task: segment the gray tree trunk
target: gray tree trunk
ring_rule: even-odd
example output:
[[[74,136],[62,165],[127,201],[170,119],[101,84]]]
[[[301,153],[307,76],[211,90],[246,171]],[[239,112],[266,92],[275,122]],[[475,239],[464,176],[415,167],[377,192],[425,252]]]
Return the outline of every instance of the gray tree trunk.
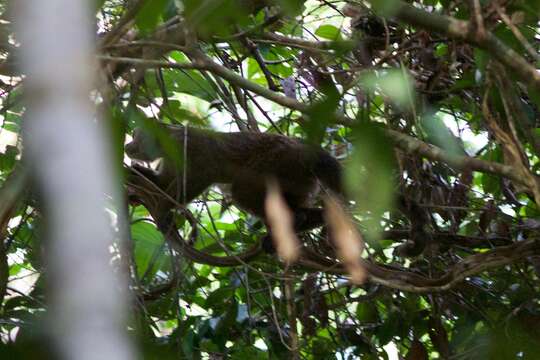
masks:
[[[55,0],[41,1],[19,0],[14,3],[17,26],[17,40],[22,43],[20,56],[22,68],[27,77],[24,87],[27,108],[25,116],[23,142],[27,167],[31,168],[41,196],[43,213],[46,221],[47,266],[49,289],[49,321],[48,325],[60,355],[67,359],[132,359],[133,355],[124,325],[127,306],[125,284],[110,265],[111,255],[110,250],[115,236],[113,220],[105,208],[120,209],[113,199],[118,199],[110,158],[109,148],[103,129],[95,115],[95,108],[90,100],[90,90],[94,84],[95,72],[92,24],[91,1],[79,0]]]

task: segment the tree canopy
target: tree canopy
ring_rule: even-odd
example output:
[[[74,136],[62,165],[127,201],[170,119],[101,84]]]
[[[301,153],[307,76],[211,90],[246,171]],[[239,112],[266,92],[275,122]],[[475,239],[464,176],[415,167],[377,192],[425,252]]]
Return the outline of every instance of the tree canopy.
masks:
[[[128,273],[132,300],[128,329],[144,359],[380,359],[534,359],[540,350],[540,306],[537,296],[540,267],[540,183],[538,175],[540,160],[540,67],[539,0],[467,1],[429,0],[409,2],[398,0],[346,1],[304,0],[95,0],[95,85],[89,97],[108,130],[119,175],[116,181],[124,187],[130,233],[119,247],[111,249],[111,265]],[[158,228],[154,204],[165,199],[147,188],[142,191],[126,180],[132,168],[123,148],[137,127],[152,132],[157,122],[223,131],[264,132],[287,135],[323,147],[344,165],[348,212],[365,244],[361,264],[367,280],[362,284],[353,283],[324,227],[300,235],[303,247],[298,261],[290,264],[260,248],[266,232],[263,222],[231,204],[229,190],[215,185],[190,204],[173,220],[176,231],[165,233]],[[46,330],[39,326],[47,310],[46,274],[40,230],[42,213],[31,176],[24,169],[24,143],[33,141],[22,132],[26,108],[18,40],[10,5],[0,0],[1,93],[0,166],[0,354],[23,359],[39,356],[46,346]],[[169,138],[162,143],[174,147]]]

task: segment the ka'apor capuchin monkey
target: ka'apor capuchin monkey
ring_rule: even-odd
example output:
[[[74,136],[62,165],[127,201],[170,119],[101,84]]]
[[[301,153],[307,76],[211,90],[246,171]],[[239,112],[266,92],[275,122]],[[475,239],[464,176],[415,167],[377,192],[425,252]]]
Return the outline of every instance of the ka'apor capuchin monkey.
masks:
[[[160,124],[155,131],[144,131],[140,128],[135,130],[133,141],[126,145],[126,153],[131,159],[150,162],[160,158],[162,162],[156,171],[136,165],[134,167],[180,204],[187,204],[202,193],[212,184],[230,184],[233,203],[242,209],[264,220],[265,216],[264,207],[268,180],[276,181],[288,206],[294,214],[294,226],[296,232],[302,232],[324,224],[323,209],[313,207],[314,199],[321,189],[342,198],[342,168],[339,162],[322,148],[304,143],[300,140],[277,134],[236,132],[226,133],[181,126]],[[172,160],[165,150],[168,143],[175,146],[180,159]],[[176,206],[173,202],[163,208],[169,212]]]

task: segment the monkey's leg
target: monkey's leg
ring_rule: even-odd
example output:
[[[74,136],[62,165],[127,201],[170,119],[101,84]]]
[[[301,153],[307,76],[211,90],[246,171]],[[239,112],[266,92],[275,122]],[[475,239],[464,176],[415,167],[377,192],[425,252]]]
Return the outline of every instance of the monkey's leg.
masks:
[[[292,209],[294,216],[294,232],[299,233],[305,232],[323,225],[325,224],[323,213],[323,209],[319,208],[302,208],[298,209]],[[271,229],[267,224],[268,230],[268,234],[263,238],[262,242],[262,246],[265,251],[266,252],[271,254],[275,253],[275,249],[271,235]]]
[[[264,206],[266,195],[266,184],[262,180],[258,182],[256,181],[247,181],[236,181],[231,184],[231,193],[234,203],[241,208],[260,218],[264,218]]]
[[[127,171],[126,178],[127,176],[127,183],[129,184],[127,194],[129,203],[133,205],[141,202],[137,199],[138,197],[137,190],[148,189],[152,183],[157,185],[157,174],[154,170],[134,163],[131,167],[126,167]]]
[[[156,171],[150,168],[134,163],[129,169],[128,181],[132,181],[137,184],[150,180],[148,181],[152,182],[157,183],[158,175]]]
[[[295,232],[302,232],[310,230],[316,228],[325,224],[324,214],[322,208],[300,208],[298,209],[292,209],[294,214],[294,222]]]

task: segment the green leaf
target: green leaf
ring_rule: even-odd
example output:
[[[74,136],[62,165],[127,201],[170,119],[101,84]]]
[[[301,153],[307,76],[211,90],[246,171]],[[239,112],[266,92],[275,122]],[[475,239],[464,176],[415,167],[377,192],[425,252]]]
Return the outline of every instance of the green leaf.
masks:
[[[218,98],[214,87],[199,72],[192,70],[185,71],[169,70],[163,70],[163,76],[167,89],[172,92],[185,93],[210,102]],[[155,78],[150,80],[150,81],[155,83]]]
[[[183,105],[179,100],[169,100],[165,105],[164,103],[160,109],[159,119],[168,120],[174,124],[183,123],[187,121],[190,125],[195,125],[203,127],[208,127],[209,123],[207,119],[202,117],[186,108]]]
[[[153,261],[154,265],[155,265],[150,275],[152,275],[165,264],[167,257],[163,247],[164,239],[162,235],[155,226],[147,222],[139,221],[131,226],[131,236],[134,242],[135,246],[134,252],[138,270],[140,276],[144,275]]]
[[[474,49],[474,54],[475,62],[477,65],[477,70],[478,72],[479,70],[482,75],[484,73],[487,65],[491,58],[488,53],[484,51],[477,48]]]
[[[491,174],[483,173],[481,176],[481,182],[482,188],[484,192],[493,196],[497,197],[501,195],[500,178]],[[502,162],[503,160],[502,151],[499,146],[487,152],[481,158],[488,161],[497,162]]]
[[[0,171],[5,172],[3,171],[8,172],[12,170],[15,165],[16,161],[16,157],[19,153],[19,152],[16,146],[8,145],[6,149],[5,153],[0,153]]]
[[[315,32],[315,34],[323,38],[331,40],[341,40],[341,33],[340,29],[332,25],[321,25]]]
[[[373,7],[373,10],[378,14],[384,17],[392,17],[396,12],[399,8],[400,4],[400,0],[374,0],[370,2]]]
[[[282,10],[289,16],[293,17],[298,15],[301,14],[305,7],[304,4],[305,0],[279,0],[275,1],[277,2]]]
[[[145,3],[138,13],[135,19],[136,24],[143,33],[148,33],[155,29],[155,28],[160,21],[163,14],[168,4],[169,0],[153,0],[147,1]]]
[[[333,88],[324,89],[326,96],[323,100],[315,102],[307,112],[310,121],[302,125],[308,137],[308,141],[313,144],[320,144],[326,132],[327,127],[332,124],[340,98],[339,94]]]
[[[251,23],[250,13],[256,10],[256,3],[251,4],[248,2],[225,0],[209,0],[205,1],[193,0],[184,0],[184,13],[190,24],[198,30],[198,34],[202,37],[208,37],[213,35],[224,36],[228,35],[234,30],[235,26],[245,26]]]
[[[440,58],[441,57],[446,56],[448,53],[448,45],[446,44],[438,44],[435,48],[435,55]]]
[[[217,325],[215,332],[220,335],[226,336],[226,335],[230,330],[232,328],[236,325],[236,321],[238,313],[238,306],[237,302],[233,296],[227,303],[227,307],[224,316],[222,316]]]
[[[358,321],[365,323],[376,323],[379,319],[377,308],[374,303],[370,302],[360,302],[357,307],[356,314]]]
[[[483,191],[488,194],[490,194],[494,196],[499,196],[501,193],[500,185],[500,181],[499,177],[489,174],[482,174],[481,180],[482,186]]]
[[[404,322],[400,312],[394,310],[390,312],[387,318],[377,331],[378,338],[381,345],[384,345],[391,341],[395,336],[399,336],[398,333],[398,329],[403,327]]]
[[[215,315],[221,314],[227,307],[230,299],[234,298],[234,290],[228,287],[223,287],[216,290],[209,294],[206,300],[205,307],[207,309],[212,309]]]
[[[346,168],[345,177],[347,188],[350,194],[354,196],[359,210],[364,220],[368,240],[378,239],[381,229],[380,225],[383,213],[390,209],[393,199],[394,189],[393,174],[395,166],[392,145],[378,126],[372,123],[364,122],[353,129],[353,135],[355,139],[355,150]]]
[[[443,149],[451,155],[458,156],[467,155],[462,142],[460,138],[457,138],[438,115],[427,112],[421,119],[422,129],[427,133],[427,141]]]
[[[248,359],[259,360],[268,359],[268,355],[263,351],[253,346],[251,346],[244,344],[240,343],[232,349],[231,360],[244,360]]]
[[[373,91],[379,91],[390,98],[400,108],[410,110],[414,104],[414,97],[413,80],[405,69],[390,69],[381,73],[368,73],[364,75],[361,81],[362,85],[368,90]]]

